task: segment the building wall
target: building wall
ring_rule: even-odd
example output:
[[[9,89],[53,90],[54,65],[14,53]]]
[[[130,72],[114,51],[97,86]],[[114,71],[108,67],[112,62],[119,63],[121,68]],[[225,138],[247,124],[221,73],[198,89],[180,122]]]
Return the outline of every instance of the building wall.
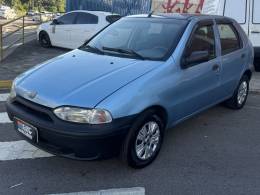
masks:
[[[68,11],[77,10],[82,9],[80,10],[105,11],[110,12],[117,13],[124,16],[127,15],[139,14],[144,13],[149,13],[151,9],[152,1],[153,0],[66,0],[66,10]]]
[[[152,9],[157,11],[158,12],[170,13],[174,12],[181,13],[201,13],[202,7],[205,0],[153,0],[152,5]]]

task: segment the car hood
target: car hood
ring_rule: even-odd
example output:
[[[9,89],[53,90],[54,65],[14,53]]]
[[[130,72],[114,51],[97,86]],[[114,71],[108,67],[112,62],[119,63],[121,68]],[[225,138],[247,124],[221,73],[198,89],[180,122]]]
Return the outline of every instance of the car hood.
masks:
[[[52,108],[58,107],[64,105],[76,106],[80,107],[91,108],[95,107],[98,103],[119,89],[138,78],[158,67],[163,62],[155,61],[149,61],[115,57],[112,56],[100,55],[79,50],[75,50],[53,59],[33,68],[19,77],[16,82],[16,86],[17,94],[36,103]]]

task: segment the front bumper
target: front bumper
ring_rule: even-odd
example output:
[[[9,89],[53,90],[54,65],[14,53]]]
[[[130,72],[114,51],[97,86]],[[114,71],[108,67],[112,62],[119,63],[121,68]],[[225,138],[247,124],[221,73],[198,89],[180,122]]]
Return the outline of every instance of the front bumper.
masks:
[[[53,113],[52,109],[39,105],[18,96],[13,100],[7,100],[6,106],[8,114],[11,120],[14,120],[14,117],[18,118],[36,127],[38,131],[38,142],[33,142],[21,134],[24,138],[32,144],[44,150],[54,154],[75,159],[89,160],[101,158],[107,158],[118,154],[121,145],[135,117],[136,116],[132,116],[116,119],[112,123],[99,125],[80,124],[63,121],[56,117]]]

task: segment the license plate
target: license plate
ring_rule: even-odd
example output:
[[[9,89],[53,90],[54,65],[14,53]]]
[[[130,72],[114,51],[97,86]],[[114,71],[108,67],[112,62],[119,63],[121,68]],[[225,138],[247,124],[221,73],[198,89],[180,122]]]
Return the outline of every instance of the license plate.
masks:
[[[16,129],[26,137],[31,140],[35,142],[38,142],[38,131],[36,127],[34,127],[31,125],[21,120],[16,118],[15,121],[15,123]]]

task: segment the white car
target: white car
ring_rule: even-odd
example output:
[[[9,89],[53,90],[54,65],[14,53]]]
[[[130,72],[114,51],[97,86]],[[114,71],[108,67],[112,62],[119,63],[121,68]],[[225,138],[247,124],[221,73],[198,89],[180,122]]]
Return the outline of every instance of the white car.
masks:
[[[218,15],[222,15],[233,18],[234,19],[239,23],[246,33],[251,41],[254,47],[255,53],[255,69],[260,72],[260,0],[206,0],[203,7],[202,12],[203,14]]]
[[[94,35],[105,27],[112,23],[121,17],[118,15],[107,12],[95,11],[87,11],[79,10],[70,12],[69,12],[60,17],[57,18],[50,22],[42,24],[38,29],[37,38],[42,47],[49,47],[53,46],[65,48],[72,49],[78,48],[80,46]]]

